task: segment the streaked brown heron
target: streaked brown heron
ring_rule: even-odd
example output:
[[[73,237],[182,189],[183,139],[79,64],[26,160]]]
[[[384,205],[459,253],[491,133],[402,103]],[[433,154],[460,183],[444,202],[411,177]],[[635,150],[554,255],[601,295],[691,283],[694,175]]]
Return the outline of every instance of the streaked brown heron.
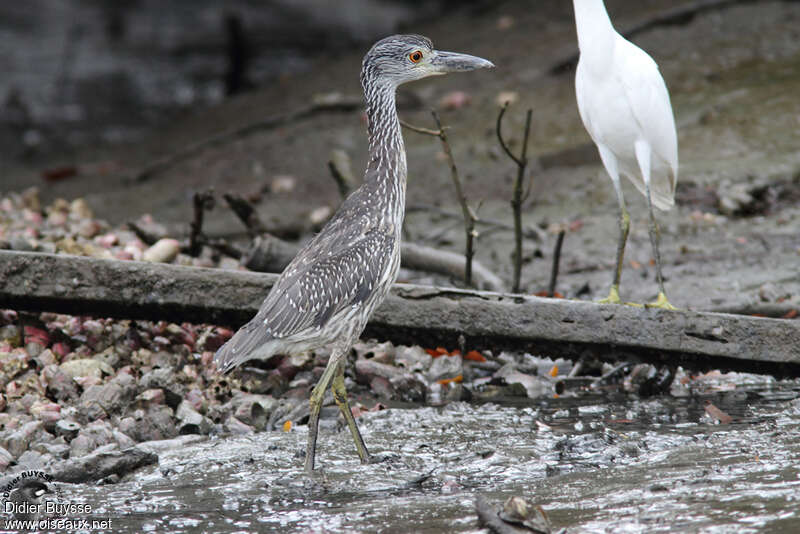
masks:
[[[346,355],[363,330],[371,313],[385,298],[399,271],[401,231],[404,215],[407,168],[405,150],[395,103],[396,88],[401,84],[435,75],[493,67],[491,62],[474,56],[434,50],[430,39],[415,35],[395,35],[377,41],[362,60],[361,81],[365,96],[369,143],[369,158],[363,184],[347,198],[323,229],[298,254],[282,273],[268,294],[255,317],[238,331],[216,354],[215,360],[219,369],[227,371],[248,360],[268,358],[275,354],[301,353],[329,346],[332,351],[326,367],[311,394],[308,442],[305,466],[307,472],[313,472],[320,411],[328,386],[350,430],[362,463],[370,463],[370,455],[357,427],[348,402],[344,378]]]

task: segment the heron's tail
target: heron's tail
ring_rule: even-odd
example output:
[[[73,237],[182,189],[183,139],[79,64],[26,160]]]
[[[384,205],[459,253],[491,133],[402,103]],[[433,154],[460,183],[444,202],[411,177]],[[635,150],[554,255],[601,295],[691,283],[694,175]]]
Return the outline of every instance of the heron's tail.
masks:
[[[226,373],[248,360],[271,356],[271,346],[270,341],[274,340],[267,332],[261,320],[257,316],[239,329],[216,353],[214,359],[216,366],[221,372]]]

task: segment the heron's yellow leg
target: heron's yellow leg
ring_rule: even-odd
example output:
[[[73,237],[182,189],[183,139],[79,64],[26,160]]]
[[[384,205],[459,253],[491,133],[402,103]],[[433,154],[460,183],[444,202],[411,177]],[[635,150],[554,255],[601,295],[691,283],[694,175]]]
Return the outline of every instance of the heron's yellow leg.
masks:
[[[619,294],[619,288],[621,277],[621,273],[623,265],[624,253],[630,227],[630,217],[626,209],[623,201],[620,202],[620,217],[619,221],[620,231],[617,248],[616,267],[612,284],[608,297],[604,299],[599,300],[598,303],[622,304]]]
[[[309,402],[310,404],[309,428],[308,441],[305,463],[305,471],[310,474],[314,469],[316,446],[317,441],[319,417],[324,398],[325,393],[333,378],[339,363],[335,353],[331,355],[326,367],[317,384],[312,391]]]
[[[660,252],[659,248],[660,232],[655,218],[651,196],[650,177],[650,149],[648,144],[636,142],[636,152],[645,183],[646,196],[649,214],[649,234],[655,261],[657,282],[659,286],[659,292],[656,302],[649,303],[645,306],[670,310],[675,310],[676,308],[670,304],[666,296],[664,285]]]
[[[357,451],[363,465],[370,463],[371,458],[363,439],[359,431],[351,410],[347,396],[344,380],[344,369],[345,361],[343,357],[337,367],[336,373],[333,379],[332,388],[334,399],[343,415],[353,437]]]

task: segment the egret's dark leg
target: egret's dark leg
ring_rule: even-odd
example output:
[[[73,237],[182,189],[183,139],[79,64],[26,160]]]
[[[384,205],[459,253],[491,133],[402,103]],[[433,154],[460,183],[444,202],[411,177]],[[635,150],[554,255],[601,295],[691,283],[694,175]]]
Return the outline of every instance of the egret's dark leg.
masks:
[[[344,372],[345,360],[343,357],[337,366],[337,370],[332,383],[332,390],[334,399],[343,415],[352,435],[362,464],[369,464],[371,459],[363,439],[359,431],[351,410],[347,396],[344,380]]]
[[[318,431],[319,416],[325,394],[334,377],[338,364],[339,359],[336,353],[332,353],[330,358],[326,367],[318,382],[312,391],[310,398],[310,413],[308,427],[309,427],[308,442],[305,463],[305,471],[310,474],[314,468],[316,446]]]
[[[618,304],[622,302],[619,296],[619,289],[625,249],[630,227],[630,218],[627,211],[620,181],[616,157],[606,147],[598,146],[601,158],[608,173],[612,180],[617,197],[619,208],[619,234],[616,257],[616,267],[610,291],[608,297],[597,302],[608,303]]]
[[[646,196],[649,213],[649,234],[656,265],[656,274],[659,287],[659,293],[656,301],[652,303],[647,304],[648,307],[655,307],[665,309],[676,309],[667,299],[664,287],[659,246],[660,232],[654,214],[651,196],[650,161],[651,154],[649,144],[639,141],[636,145],[636,154],[644,180],[646,189]]]

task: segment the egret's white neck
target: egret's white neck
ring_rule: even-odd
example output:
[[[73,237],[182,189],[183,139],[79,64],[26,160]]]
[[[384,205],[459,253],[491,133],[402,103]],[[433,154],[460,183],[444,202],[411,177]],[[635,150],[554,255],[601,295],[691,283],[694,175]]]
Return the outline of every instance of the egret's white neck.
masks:
[[[581,56],[587,60],[595,67],[604,68],[606,62],[611,60],[616,33],[604,5],[603,0],[573,0],[578,39]]]

